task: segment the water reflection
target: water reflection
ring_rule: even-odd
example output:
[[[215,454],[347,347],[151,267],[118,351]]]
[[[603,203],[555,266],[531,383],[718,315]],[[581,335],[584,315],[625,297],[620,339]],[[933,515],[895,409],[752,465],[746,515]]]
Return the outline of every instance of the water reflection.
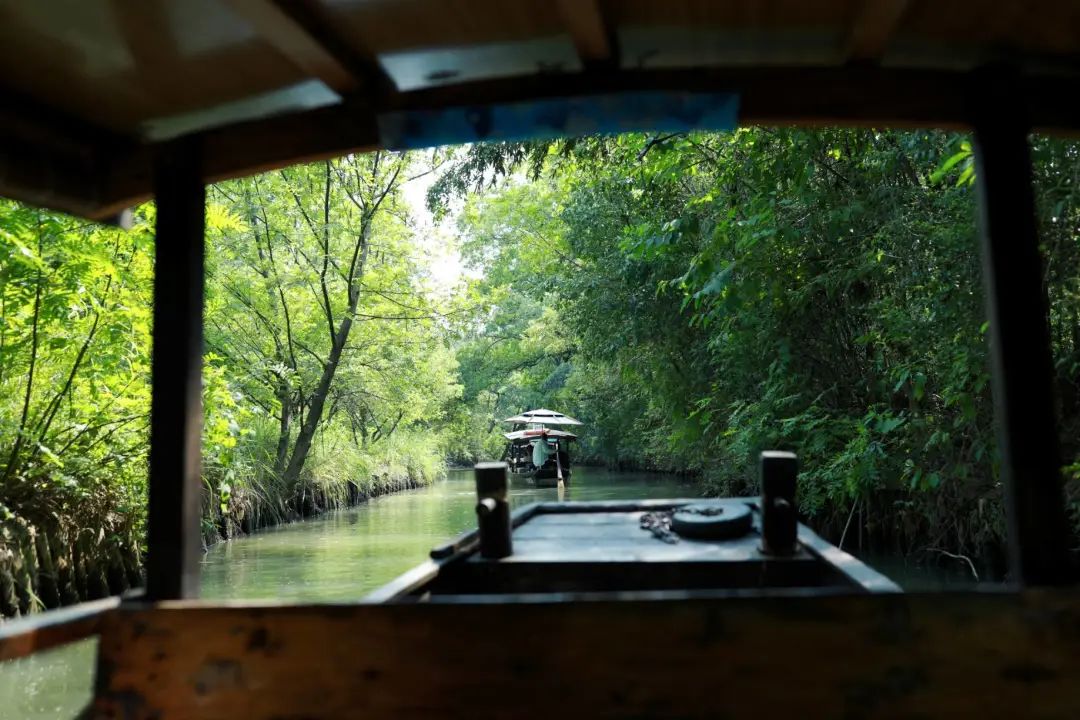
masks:
[[[203,598],[277,599],[284,601],[328,601],[357,599],[424,560],[432,547],[475,525],[475,494],[471,471],[451,471],[447,479],[430,487],[376,499],[364,505],[311,520],[278,527],[213,547],[203,560]],[[75,718],[90,700],[97,640],[88,640],[15,661],[0,663],[0,720],[36,720]],[[565,496],[569,500],[590,500],[675,497],[695,494],[693,488],[670,476],[639,473],[614,473],[579,467]],[[557,489],[535,489],[520,482],[511,487],[511,504],[516,506],[540,500],[556,500]]]
[[[54,720],[75,717],[91,701],[93,681],[93,663],[97,648],[97,638],[92,638],[16,660],[0,662],[0,720]]]
[[[471,471],[451,471],[446,480],[424,489],[376,499],[361,507],[335,512],[318,519],[283,526],[216,546],[203,559],[203,596],[209,598],[279,599],[297,601],[355,600],[424,560],[432,547],[475,525],[475,492]],[[585,467],[575,469],[573,481],[564,494],[566,500],[597,500],[677,497],[697,494],[694,488],[672,476],[646,473],[616,473]],[[542,500],[557,500],[557,488],[538,489],[516,479],[511,486],[511,505],[516,506]]]

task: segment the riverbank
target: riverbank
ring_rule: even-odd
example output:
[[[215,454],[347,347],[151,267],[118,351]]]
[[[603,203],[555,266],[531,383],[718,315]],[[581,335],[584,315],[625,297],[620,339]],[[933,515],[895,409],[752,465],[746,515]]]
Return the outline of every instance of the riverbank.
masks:
[[[0,497],[0,619],[120,594],[143,584],[145,501],[141,491],[133,498],[104,493],[98,497],[69,493],[55,483],[29,493]],[[445,476],[446,468],[439,454],[429,444],[403,441],[373,451],[339,447],[319,447],[297,485],[288,486],[280,478],[254,472],[245,476],[221,471],[209,462],[204,472],[201,533],[204,551],[222,541],[278,525],[316,517],[329,511],[359,505],[380,496],[430,485]]]
[[[95,523],[77,522],[70,513],[50,507],[51,503],[42,505],[38,512],[19,512],[8,505],[0,505],[3,515],[0,519],[0,619],[116,595],[141,585],[143,581],[141,533],[134,528],[132,518],[114,510],[95,514]]]
[[[366,481],[346,480],[340,488],[314,484],[300,488],[299,492],[288,498],[268,496],[253,492],[230,493],[229,502],[204,511],[203,540],[204,552],[219,542],[271,527],[313,518],[330,511],[357,506],[377,497],[427,486],[444,476],[446,472],[428,473],[409,468],[402,472],[388,467],[384,472],[371,474]]]

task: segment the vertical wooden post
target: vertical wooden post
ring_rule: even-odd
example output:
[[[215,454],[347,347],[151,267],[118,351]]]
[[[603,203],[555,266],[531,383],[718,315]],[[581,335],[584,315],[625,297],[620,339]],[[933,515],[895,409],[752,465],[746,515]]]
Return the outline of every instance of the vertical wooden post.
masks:
[[[483,558],[498,559],[510,556],[512,552],[512,528],[508,498],[507,464],[503,462],[482,462],[475,465],[475,475],[478,499],[477,510],[480,541],[480,553]]]
[[[792,555],[797,549],[797,523],[796,498],[798,470],[798,460],[794,453],[783,451],[763,451],[760,455],[761,524],[762,552],[774,555]]]
[[[151,420],[150,424],[147,599],[156,600],[197,597],[199,589],[201,458],[201,380],[203,340],[204,234],[205,189],[202,181],[197,140],[184,139],[162,146],[155,160],[156,236],[155,240]]]
[[[1043,285],[1043,264],[1038,245],[1027,121],[1018,111],[1021,95],[1008,92],[1010,84],[1001,78],[983,77],[973,104],[979,213],[986,311],[990,326],[990,346],[996,419],[1009,534],[1010,570],[1013,581],[1022,585],[1058,585],[1070,580],[1067,549],[1069,535],[1062,487],[1060,454],[1055,411],[1047,294]]]

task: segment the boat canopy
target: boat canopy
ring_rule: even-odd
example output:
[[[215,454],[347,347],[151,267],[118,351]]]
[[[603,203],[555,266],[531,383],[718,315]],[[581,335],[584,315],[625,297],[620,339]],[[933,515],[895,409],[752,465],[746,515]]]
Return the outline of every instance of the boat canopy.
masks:
[[[725,92],[740,124],[820,124],[968,126],[975,117],[972,94],[991,95],[991,115],[1008,108],[1039,129],[1072,129],[1079,122],[1070,91],[1080,77],[1076,3],[1066,0],[1019,3],[978,0],[824,0],[812,3],[789,0],[624,0],[457,0],[158,0],[0,1],[0,64],[4,69],[0,124],[0,195],[96,219],[108,218],[151,197],[156,156],[179,137],[201,180],[207,183],[342,154],[423,144],[537,135],[550,121],[502,123],[502,119],[570,117],[580,132],[638,127],[651,108],[678,108],[676,119],[696,115],[703,101]],[[611,105],[611,97],[628,91],[675,94],[636,98],[627,106]],[[991,68],[982,80],[970,73]]]
[[[540,409],[530,410],[515,416],[505,419],[504,422],[511,423],[537,423],[547,425],[582,425],[583,423],[573,418],[561,413],[554,411],[541,408]]]
[[[507,440],[513,441],[543,437],[548,438],[554,438],[558,439],[563,438],[572,440],[577,439],[577,435],[566,431],[557,430],[544,428],[545,429],[539,429],[521,430],[505,433],[504,436]]]

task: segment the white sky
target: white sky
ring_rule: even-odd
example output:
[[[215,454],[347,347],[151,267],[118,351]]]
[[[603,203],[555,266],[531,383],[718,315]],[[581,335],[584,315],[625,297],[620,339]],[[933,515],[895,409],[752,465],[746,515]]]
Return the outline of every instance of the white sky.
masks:
[[[410,217],[419,246],[427,253],[433,293],[444,296],[453,292],[462,277],[464,269],[458,248],[457,227],[457,208],[446,214],[440,223],[436,223],[426,204],[427,191],[437,177],[437,173],[433,172],[405,183],[402,188],[402,196],[409,209]],[[413,172],[418,175],[425,169],[425,165],[418,165]]]

